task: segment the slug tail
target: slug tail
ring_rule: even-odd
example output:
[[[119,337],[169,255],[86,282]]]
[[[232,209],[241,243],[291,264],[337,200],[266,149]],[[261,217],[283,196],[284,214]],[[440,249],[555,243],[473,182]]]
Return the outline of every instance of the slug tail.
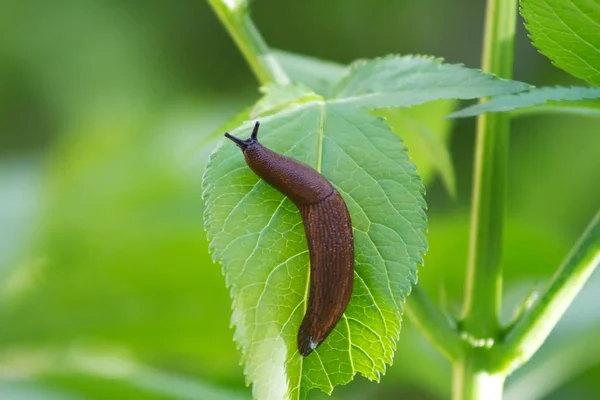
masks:
[[[298,330],[298,348],[301,355],[305,357],[312,353],[314,349],[316,349],[320,343],[313,340],[313,336],[302,327]]]
[[[354,247],[352,227],[348,211],[342,198],[336,190],[331,195],[316,204],[302,205],[298,206],[303,219],[310,256],[310,286],[308,302],[306,312],[298,333],[298,349],[303,356],[308,355],[326,339],[342,316],[350,300],[353,288],[354,270]]]

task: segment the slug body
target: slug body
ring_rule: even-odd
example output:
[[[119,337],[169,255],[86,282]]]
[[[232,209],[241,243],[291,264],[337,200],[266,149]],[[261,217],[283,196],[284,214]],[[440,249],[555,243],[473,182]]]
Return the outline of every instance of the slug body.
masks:
[[[233,141],[242,149],[248,166],[262,179],[290,199],[297,207],[300,212],[304,225],[310,257],[310,290],[307,310],[298,332],[298,349],[303,356],[309,355],[331,332],[342,315],[350,299],[353,287],[354,267],[354,242],[350,217],[344,200],[328,180],[311,167],[298,161],[271,151],[260,144],[257,139],[259,124],[257,121],[250,139],[242,140],[225,133],[225,136]]]

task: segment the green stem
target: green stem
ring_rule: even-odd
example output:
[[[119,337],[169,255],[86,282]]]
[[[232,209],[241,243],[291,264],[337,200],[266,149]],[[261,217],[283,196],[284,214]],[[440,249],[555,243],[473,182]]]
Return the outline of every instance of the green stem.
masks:
[[[497,370],[490,360],[490,350],[499,334],[502,284],[502,272],[500,267],[509,143],[509,114],[485,114],[478,118],[473,187],[470,241],[461,336],[468,347],[463,358],[454,363],[453,398],[459,400],[501,399],[505,375]],[[486,10],[485,33],[482,61],[482,70],[504,78],[512,79],[515,34],[518,4],[516,0],[488,0]]]
[[[449,318],[441,312],[439,308],[434,305],[420,286],[414,286],[406,304],[406,312],[411,320],[434,346],[447,358],[452,361],[457,360],[461,357],[463,348],[455,326]]]
[[[248,63],[258,80],[262,84],[272,83],[287,84],[291,82],[277,60],[270,50],[249,16],[246,0],[207,0],[231,36]]]
[[[501,373],[491,373],[487,372],[485,366],[479,362],[487,357],[485,353],[480,353],[483,349],[471,349],[471,354],[468,354],[464,361],[455,363],[453,367],[453,399],[458,400],[502,400],[503,387],[505,375]]]
[[[496,348],[498,358],[506,371],[510,372],[526,362],[541,346],[595,269],[600,265],[600,210],[578,241],[561,267],[557,272],[545,292],[511,329],[507,332],[504,342]]]
[[[494,338],[499,330],[499,317],[501,305],[502,273],[500,266],[505,202],[506,178],[508,163],[509,135],[509,113],[487,114],[479,117],[477,123],[477,136],[474,175],[474,185],[472,201],[471,232],[465,298],[463,314],[464,328],[471,335],[477,338]],[[486,15],[486,27],[482,66],[483,71],[508,79],[512,78],[514,42],[517,12],[517,0],[488,0]]]

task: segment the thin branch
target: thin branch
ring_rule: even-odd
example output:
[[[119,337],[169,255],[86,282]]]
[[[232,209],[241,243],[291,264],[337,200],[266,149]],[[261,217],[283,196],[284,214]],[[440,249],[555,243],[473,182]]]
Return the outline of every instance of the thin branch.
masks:
[[[277,60],[270,50],[249,16],[248,9],[248,2],[245,0],[207,0],[231,36],[248,63],[258,80],[262,84],[272,83],[287,84],[291,82]]]
[[[443,314],[437,306],[432,302],[424,291],[418,285],[413,288],[407,302],[405,308],[407,314],[411,320],[431,343],[450,361],[458,360],[461,356],[463,350],[462,343],[456,328],[456,324],[453,324],[450,318]]]
[[[522,317],[507,333],[502,344],[495,349],[498,358],[508,372],[512,371],[524,363],[539,349],[571,303],[600,263],[600,210],[591,222],[551,281],[545,292]]]

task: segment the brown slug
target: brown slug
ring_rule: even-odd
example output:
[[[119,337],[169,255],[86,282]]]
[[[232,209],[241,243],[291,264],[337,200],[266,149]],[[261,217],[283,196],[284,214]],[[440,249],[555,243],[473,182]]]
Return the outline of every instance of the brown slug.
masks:
[[[349,213],[343,198],[326,178],[309,166],[298,161],[271,151],[260,144],[257,139],[259,122],[256,122],[250,138],[244,141],[227,133],[224,136],[233,141],[242,150],[248,165],[259,177],[286,196],[297,206],[303,220],[310,258],[310,291],[307,310],[298,332],[298,349],[303,356],[307,356],[325,340],[343,314],[349,302],[353,288],[354,268],[354,244],[352,227]]]

